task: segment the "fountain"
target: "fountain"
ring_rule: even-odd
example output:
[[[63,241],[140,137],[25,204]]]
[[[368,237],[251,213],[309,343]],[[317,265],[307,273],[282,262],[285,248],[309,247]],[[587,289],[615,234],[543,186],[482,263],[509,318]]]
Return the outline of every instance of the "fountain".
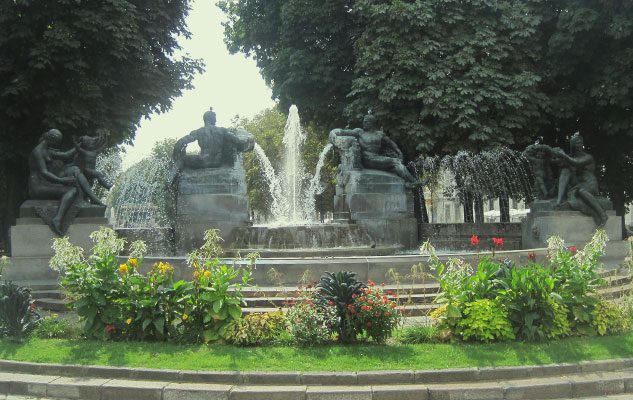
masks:
[[[290,107],[282,141],[284,148],[281,166],[281,170],[277,173],[261,147],[255,143],[254,150],[270,189],[272,219],[269,223],[237,228],[235,241],[231,247],[242,249],[255,250],[269,254],[328,254],[344,248],[349,250],[363,248],[371,250],[376,247],[375,242],[363,226],[346,223],[334,223],[324,224],[318,222],[315,210],[315,196],[323,190],[320,181],[320,174],[327,155],[334,145],[329,144],[321,151],[314,174],[310,176],[305,170],[302,155],[306,134],[301,126],[298,108],[294,105]]]
[[[156,255],[173,255],[172,203],[173,199],[169,181],[172,166],[171,162],[166,162],[154,156],[150,156],[138,162],[119,175],[111,194],[110,215],[110,221],[119,236],[127,239],[128,243],[138,239],[143,239],[146,243],[150,252]]]

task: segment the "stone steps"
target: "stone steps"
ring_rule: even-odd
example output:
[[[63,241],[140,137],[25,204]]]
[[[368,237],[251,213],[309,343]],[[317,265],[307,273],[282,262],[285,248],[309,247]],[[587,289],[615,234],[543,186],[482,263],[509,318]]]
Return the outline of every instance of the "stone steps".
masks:
[[[194,399],[259,400],[313,400],[348,399],[373,400],[408,399],[425,400],[486,400],[569,399],[574,398],[619,400],[633,398],[633,359],[625,359],[567,364],[489,368],[474,368],[416,371],[326,372],[289,372],[181,371],[27,363],[0,361],[0,395],[34,396],[55,399],[107,400],[134,399],[161,400]]]

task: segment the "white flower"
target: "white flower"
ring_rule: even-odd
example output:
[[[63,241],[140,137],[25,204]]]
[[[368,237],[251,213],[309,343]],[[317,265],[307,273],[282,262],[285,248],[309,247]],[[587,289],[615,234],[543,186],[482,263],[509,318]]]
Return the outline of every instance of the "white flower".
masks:
[[[50,259],[49,264],[50,268],[56,271],[63,271],[67,266],[74,265],[81,263],[83,259],[83,250],[81,247],[73,245],[67,236],[62,238],[54,238],[52,248],[54,251],[54,256]]]
[[[147,248],[146,243],[142,240],[138,240],[133,242],[130,244],[130,252],[129,257],[132,258],[142,259],[147,252]]]
[[[549,253],[555,253],[557,252],[565,249],[565,244],[563,239],[559,236],[552,236],[547,239],[547,245]]]
[[[93,256],[99,258],[104,258],[113,255],[118,255],[123,249],[125,245],[125,240],[123,239],[117,238],[116,232],[110,228],[101,226],[99,230],[91,233],[90,236],[94,243],[93,252]]]

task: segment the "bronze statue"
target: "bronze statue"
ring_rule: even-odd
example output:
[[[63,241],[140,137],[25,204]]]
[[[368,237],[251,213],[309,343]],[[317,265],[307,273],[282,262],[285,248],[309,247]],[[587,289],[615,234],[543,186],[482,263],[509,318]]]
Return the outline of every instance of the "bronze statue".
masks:
[[[112,188],[112,183],[108,182],[104,174],[96,170],[96,164],[99,153],[102,152],[106,144],[106,138],[103,136],[92,136],[84,135],[74,140],[75,149],[77,153],[75,162],[86,177],[92,181],[97,180],[99,184],[108,190]]]
[[[550,147],[537,142],[534,144],[529,146],[524,150],[523,155],[529,162],[534,176],[535,184],[535,197],[540,200],[549,199],[553,194],[553,176],[551,166],[552,156]]]
[[[589,154],[584,151],[583,137],[577,132],[570,138],[570,155],[566,154],[562,149],[558,148],[551,149],[553,156],[561,165],[561,171],[559,175],[558,188],[558,193],[556,203],[559,206],[563,206],[565,202],[573,209],[583,212],[592,216],[599,228],[606,224],[608,218],[603,208],[596,198],[599,192],[598,182],[595,173],[596,168],[594,158]]]
[[[603,205],[599,200],[599,187],[595,172],[596,168],[594,158],[584,150],[583,139],[579,132],[575,132],[570,139],[570,150],[569,155],[560,148],[553,148],[547,145],[537,144],[528,147],[524,153],[531,164],[535,178],[537,199],[546,200],[551,199],[557,209],[570,209],[580,211],[588,215],[592,216],[597,226],[602,228],[606,223],[608,218]],[[557,179],[549,179],[549,167],[558,166],[559,170]]]
[[[364,117],[363,124],[363,128],[350,129],[333,129],[330,133],[330,141],[334,144],[337,137],[348,136],[356,138],[358,142],[359,146],[348,146],[349,150],[360,152],[351,158],[359,158],[363,168],[380,170],[392,173],[402,178],[406,183],[408,187],[420,186],[423,184],[413,176],[403,164],[403,155],[396,143],[392,140],[383,132],[375,128],[376,117],[369,113]]]
[[[253,136],[245,132],[237,132],[224,128],[215,126],[216,122],[216,115],[211,109],[203,114],[204,127],[195,130],[186,136],[178,140],[175,145],[172,157],[178,170],[185,168],[196,169],[226,167],[232,167],[238,152],[252,151],[254,144]],[[200,154],[186,154],[186,146],[195,141],[197,141],[201,150]]]
[[[79,195],[86,195],[93,203],[103,206],[101,201],[92,191],[90,183],[79,167],[72,163],[77,150],[73,149],[63,152],[54,148],[62,142],[62,133],[56,129],[51,129],[42,135],[38,144],[31,153],[28,160],[30,170],[29,183],[29,195],[31,199],[40,200],[59,200],[60,202],[55,214],[50,220],[42,216],[55,232],[59,234],[64,234],[69,222],[68,211]]]

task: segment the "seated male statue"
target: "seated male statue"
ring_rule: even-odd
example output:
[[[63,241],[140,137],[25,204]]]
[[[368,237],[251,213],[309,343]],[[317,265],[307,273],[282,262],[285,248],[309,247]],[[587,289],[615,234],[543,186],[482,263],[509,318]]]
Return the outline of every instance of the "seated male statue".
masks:
[[[411,188],[424,185],[423,183],[414,177],[405,166],[403,163],[403,155],[396,143],[383,132],[375,128],[376,122],[376,117],[369,113],[364,117],[363,124],[363,128],[349,129],[333,129],[330,133],[330,140],[333,144],[338,136],[349,136],[357,138],[359,143],[361,163],[364,168],[371,169],[380,170],[392,173],[402,178],[405,182],[407,187]]]
[[[204,126],[195,130],[186,136],[178,140],[175,144],[172,157],[178,170],[187,168],[192,169],[196,169],[226,167],[233,167],[236,156],[238,152],[250,151],[254,148],[254,138],[249,134],[245,132],[238,136],[235,131],[220,127],[215,126],[216,122],[216,115],[211,109],[203,114]],[[187,144],[197,141],[201,150],[199,154],[187,154],[186,151]]]

